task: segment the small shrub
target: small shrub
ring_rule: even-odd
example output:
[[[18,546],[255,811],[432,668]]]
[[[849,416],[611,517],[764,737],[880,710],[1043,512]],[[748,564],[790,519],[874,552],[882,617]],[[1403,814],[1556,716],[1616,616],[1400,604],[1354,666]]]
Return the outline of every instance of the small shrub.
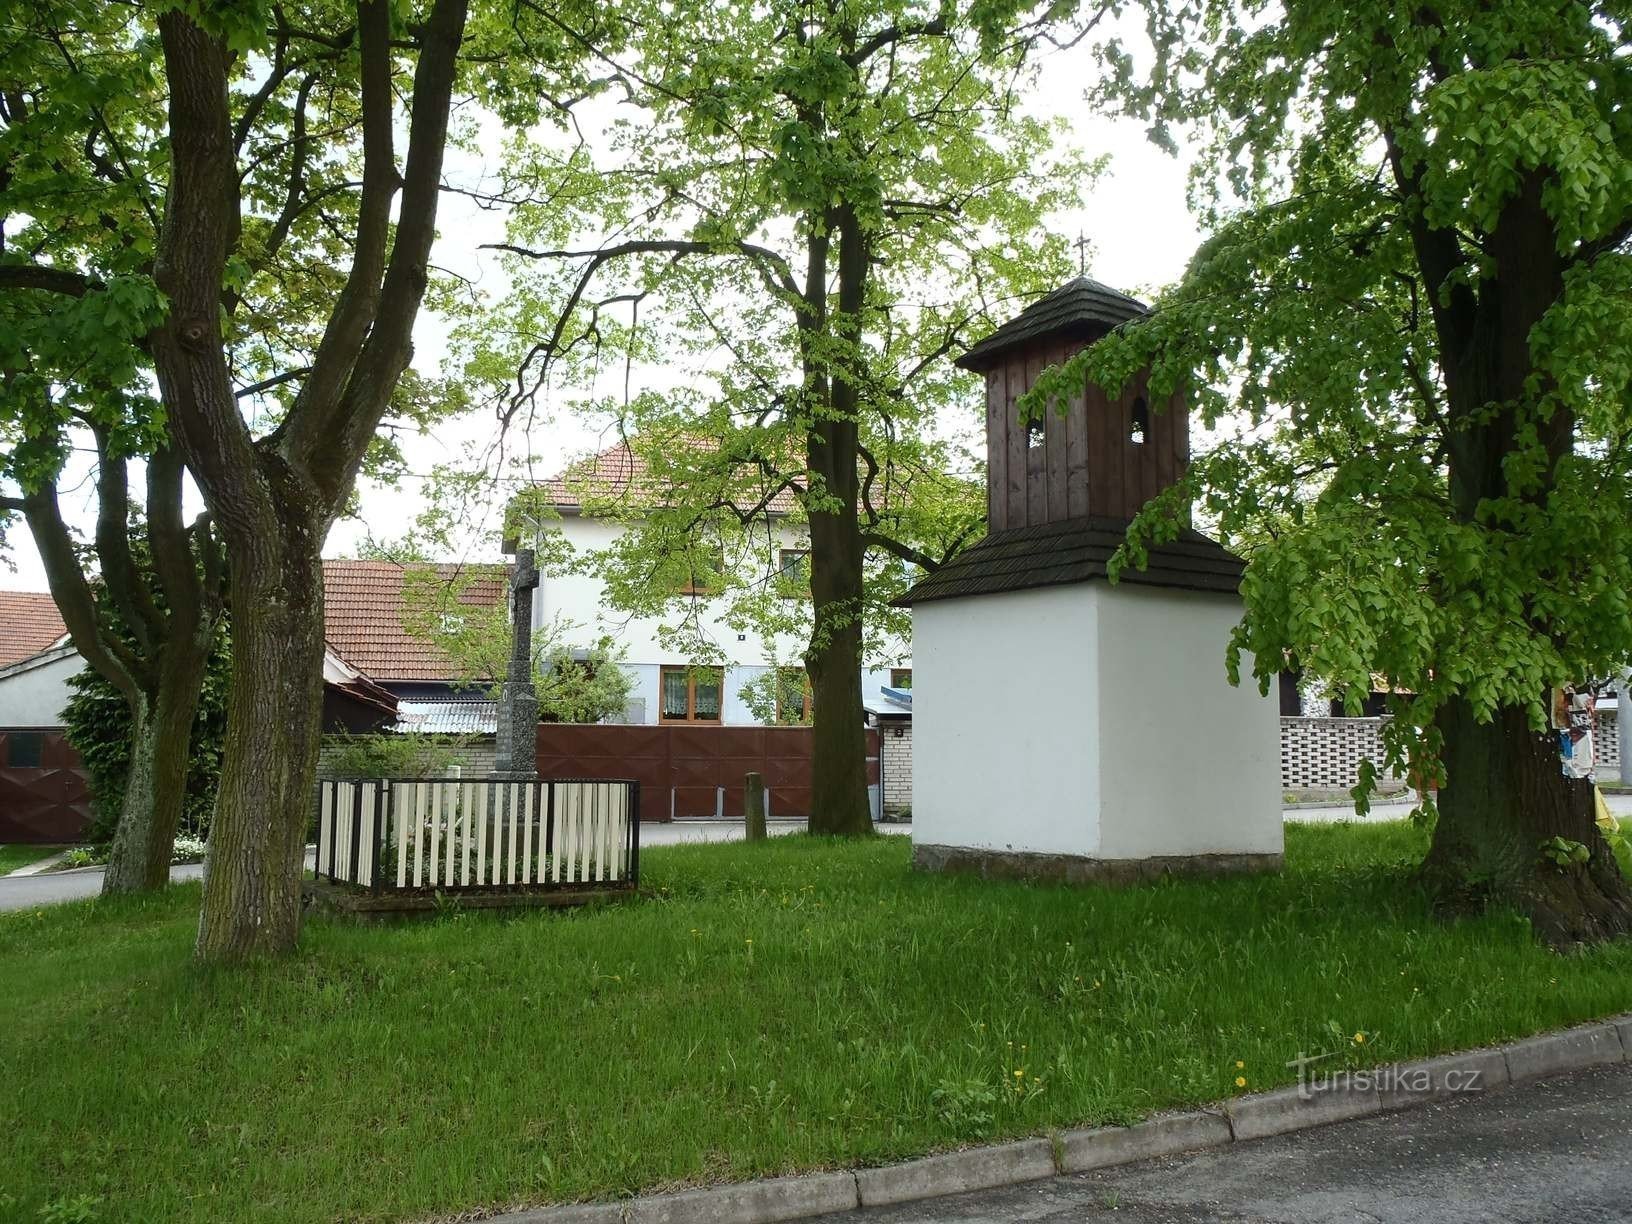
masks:
[[[378,734],[339,736],[324,765],[324,773],[331,777],[354,779],[439,775],[459,762],[459,740],[453,736],[412,733],[382,733]]]
[[[100,1196],[77,1195],[55,1199],[45,1205],[36,1215],[41,1224],[95,1224],[99,1217],[97,1209],[101,1202]]]
[[[942,1122],[960,1135],[973,1135],[983,1133],[993,1122],[999,1094],[987,1083],[979,1079],[942,1080],[931,1093],[931,1105]]]

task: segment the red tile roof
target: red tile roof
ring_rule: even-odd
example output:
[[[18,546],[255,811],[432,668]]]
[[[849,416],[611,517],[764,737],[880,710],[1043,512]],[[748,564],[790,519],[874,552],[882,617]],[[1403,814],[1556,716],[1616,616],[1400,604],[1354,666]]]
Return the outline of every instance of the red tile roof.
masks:
[[[50,647],[66,634],[66,628],[51,596],[47,593],[0,591],[0,667],[23,660]]]
[[[624,502],[633,507],[663,503],[668,491],[651,475],[646,460],[622,441],[598,454],[571,464],[561,473],[538,484],[557,511],[578,513],[586,503]],[[767,505],[772,513],[790,513],[795,509],[796,500],[792,490],[783,489]],[[712,443],[695,439],[690,445],[696,449],[712,449]]]
[[[460,678],[459,668],[438,648],[421,636],[412,635],[403,625],[403,595],[405,566],[393,562],[364,560],[324,560],[325,637],[338,655],[374,681],[452,681]],[[468,565],[440,564],[433,568],[445,583],[477,575],[457,597],[458,604],[473,608],[489,608],[503,603],[507,596],[507,567],[493,564]]]

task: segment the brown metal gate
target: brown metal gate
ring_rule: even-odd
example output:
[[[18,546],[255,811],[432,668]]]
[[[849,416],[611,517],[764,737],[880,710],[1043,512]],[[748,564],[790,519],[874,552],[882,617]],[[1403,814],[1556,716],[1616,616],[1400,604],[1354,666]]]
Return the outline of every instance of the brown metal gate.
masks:
[[[644,820],[714,816],[720,807],[723,786],[723,813],[727,818],[742,819],[744,774],[761,772],[770,792],[772,817],[809,817],[813,734],[809,727],[717,726],[676,724],[650,725],[540,724],[538,731],[539,776],[544,780],[583,777],[617,777],[640,781]],[[868,782],[878,782],[878,741],[876,731],[867,731]]]
[[[0,844],[58,844],[76,841],[90,822],[90,794],[80,755],[61,733],[47,729],[0,729]]]

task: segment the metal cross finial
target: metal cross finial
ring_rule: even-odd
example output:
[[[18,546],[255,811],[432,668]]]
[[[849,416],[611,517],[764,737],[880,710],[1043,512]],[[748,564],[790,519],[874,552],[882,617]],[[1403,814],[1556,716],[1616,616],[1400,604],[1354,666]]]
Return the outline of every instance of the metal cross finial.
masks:
[[[1079,236],[1074,244],[1077,248],[1079,253],[1079,275],[1086,275],[1086,252],[1089,244],[1083,232],[1079,229]]]

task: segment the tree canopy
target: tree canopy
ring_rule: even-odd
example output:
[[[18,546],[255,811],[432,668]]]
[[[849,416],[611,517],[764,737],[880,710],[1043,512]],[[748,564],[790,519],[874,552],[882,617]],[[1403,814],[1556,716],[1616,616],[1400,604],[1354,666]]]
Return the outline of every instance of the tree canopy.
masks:
[[[1032,409],[1087,374],[1112,387],[1150,363],[1156,394],[1184,386],[1203,423],[1221,434],[1179,487],[1146,510],[1126,552],[1137,563],[1144,540],[1173,531],[1192,499],[1227,541],[1250,543],[1245,616],[1231,648],[1231,667],[1248,651],[1261,685],[1290,664],[1336,682],[1353,708],[1377,680],[1397,693],[1389,759],[1442,786],[1431,867],[1452,892],[1517,887],[1553,937],[1625,928],[1626,895],[1590,822],[1590,791],[1566,786],[1544,715],[1548,687],[1621,671],[1632,653],[1632,252],[1632,73],[1624,5],[1545,0],[1407,8],[1322,0],[1275,5],[1152,6],[1184,45],[1162,71],[1140,78],[1125,50],[1109,47],[1115,74],[1099,95],[1158,124],[1188,123],[1203,142],[1194,195],[1214,231],[1152,318],[1097,345],[1038,385]],[[1553,833],[1592,846],[1592,870],[1575,899],[1538,864],[1537,841]]]

